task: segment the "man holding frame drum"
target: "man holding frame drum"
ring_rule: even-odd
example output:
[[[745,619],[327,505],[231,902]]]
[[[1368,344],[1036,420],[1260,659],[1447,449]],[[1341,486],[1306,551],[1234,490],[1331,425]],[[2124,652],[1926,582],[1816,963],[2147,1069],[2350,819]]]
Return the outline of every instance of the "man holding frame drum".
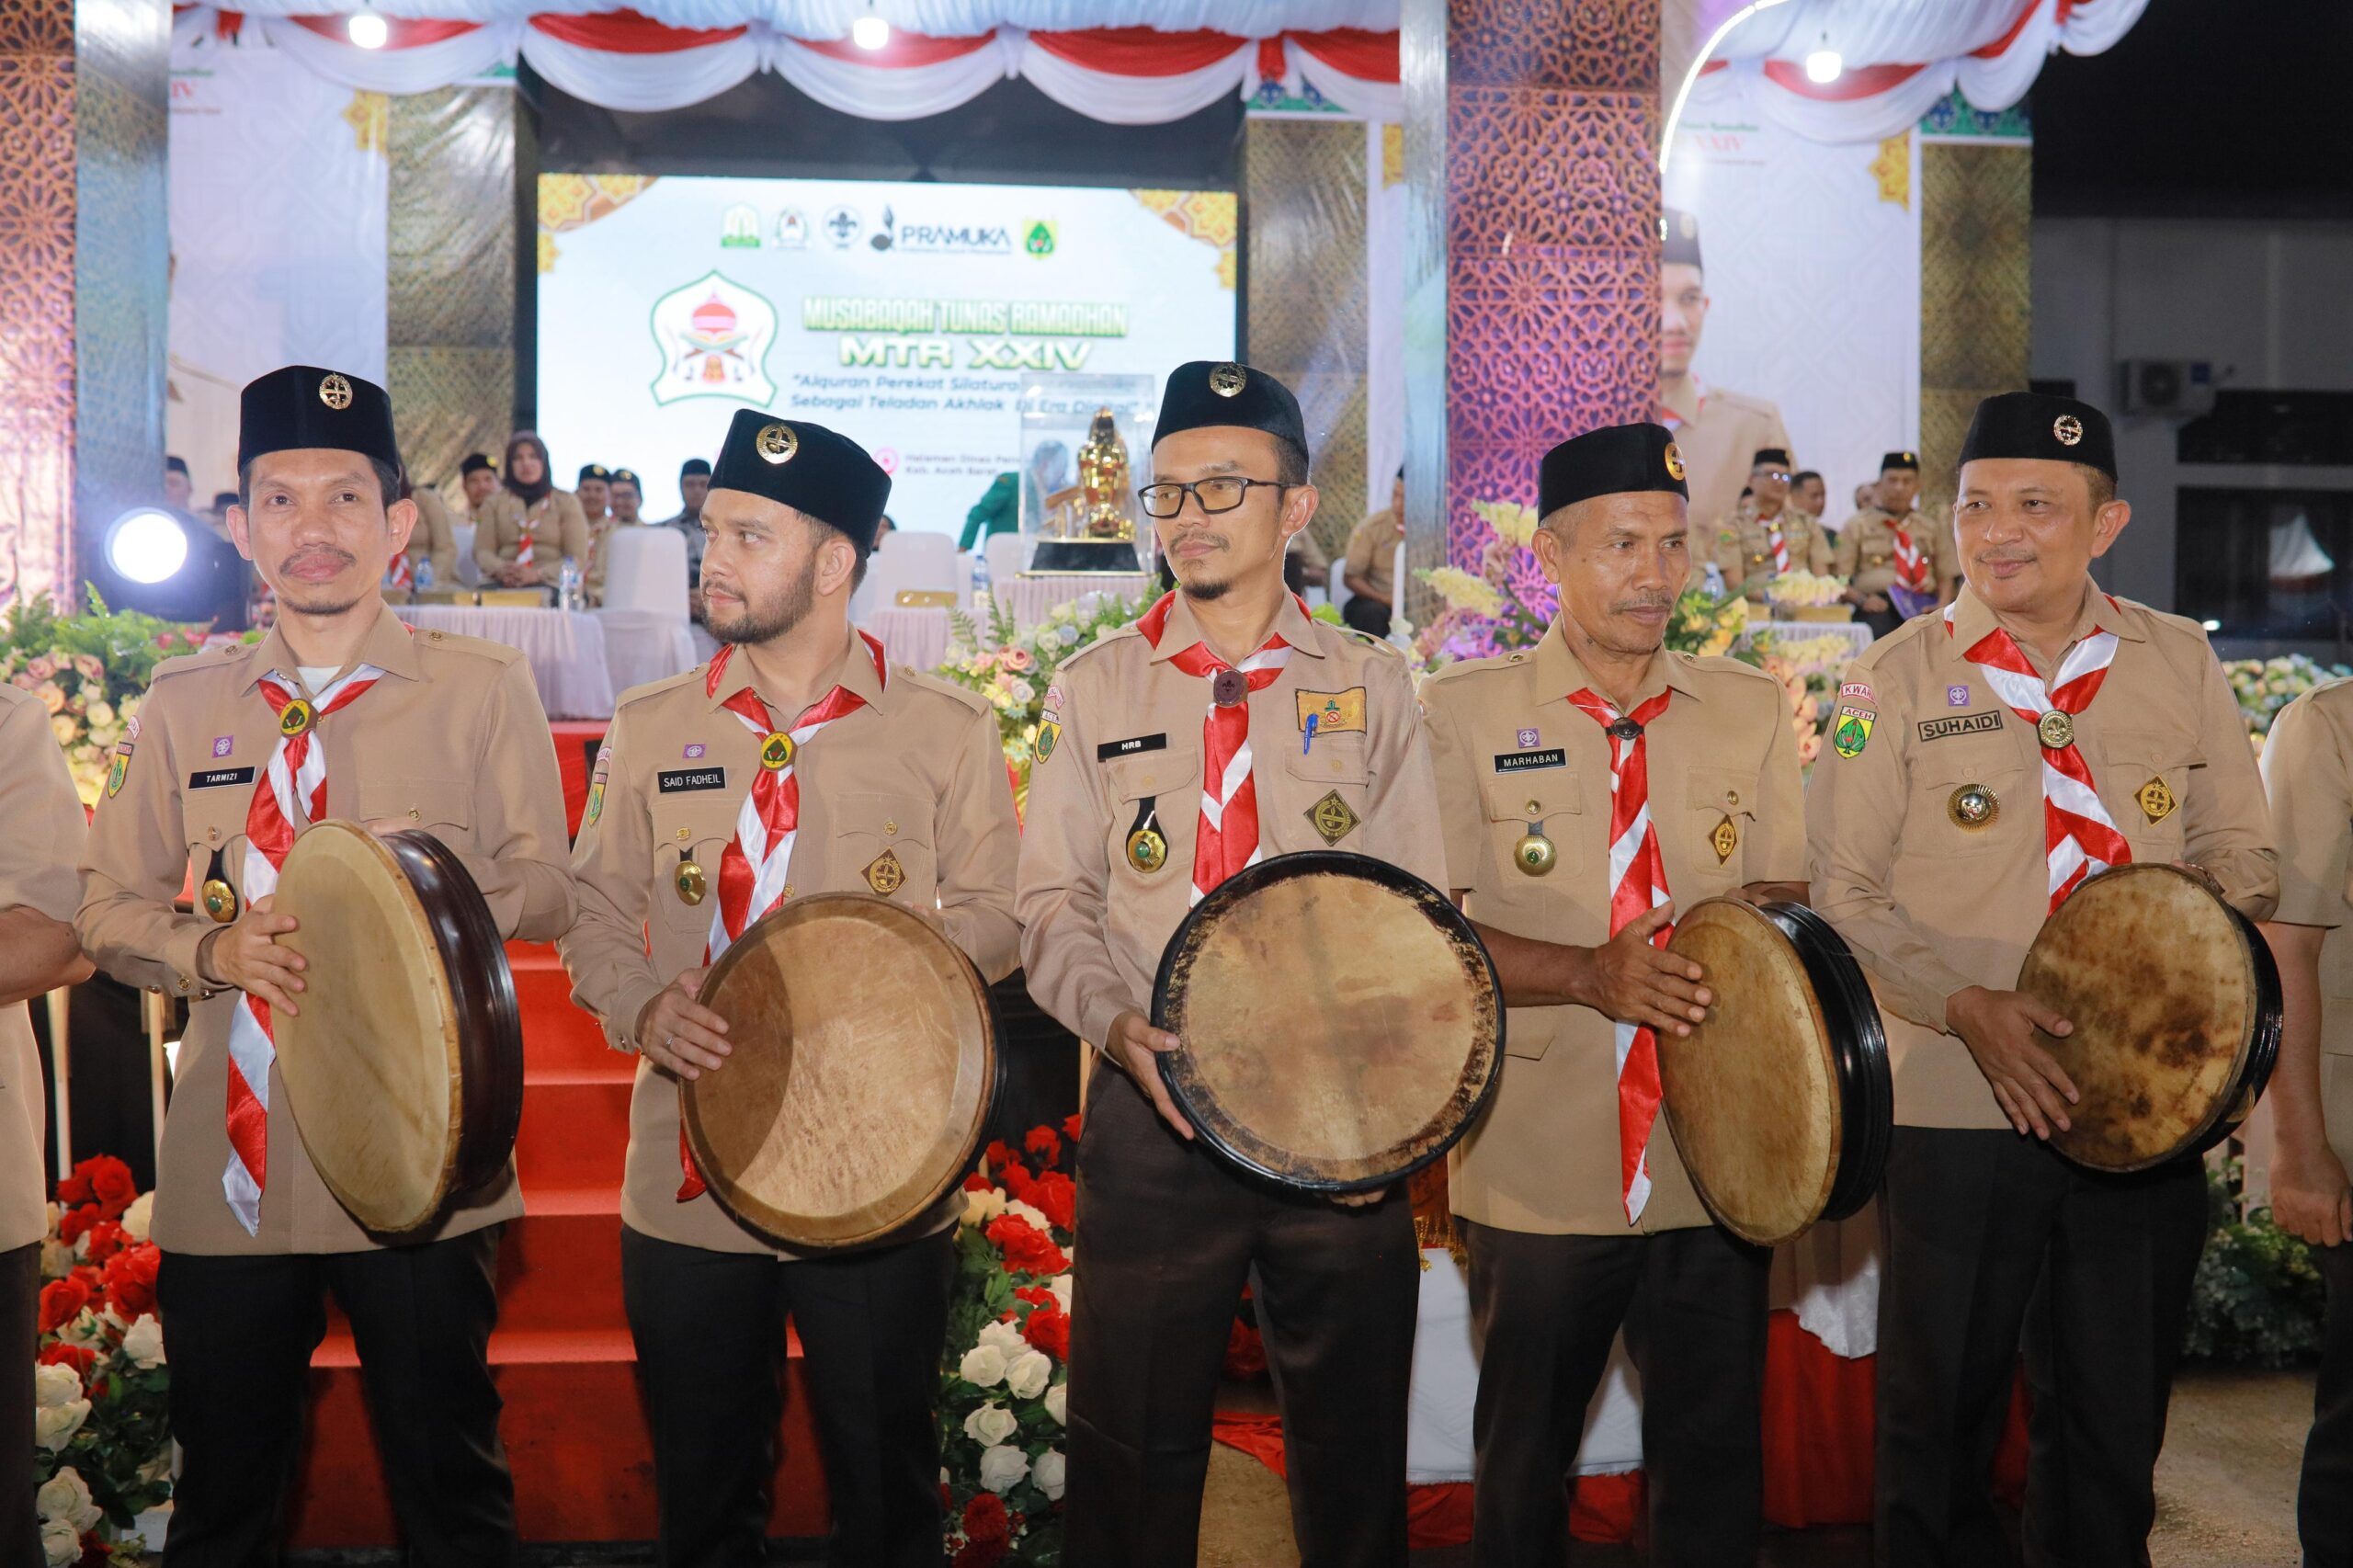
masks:
[[[1535,650],[1454,665],[1425,684],[1426,720],[1443,810],[1449,880],[1485,942],[1511,1007],[1506,1066],[1490,1111],[1451,1154],[1450,1196],[1469,1253],[1472,1306],[1483,1350],[1475,1409],[1477,1564],[1541,1568],[1564,1560],[1567,1481],[1590,1402],[1620,1325],[1643,1374],[1652,1550],[1658,1562],[1747,1565],[1758,1551],[1763,1498],[1759,1421],[1769,1254],[1712,1225],[1666,1133],[1654,1030],[1688,1036],[1714,999],[1698,965],[1663,949],[1679,908],[1711,896],[1802,900],[1802,788],[1790,714],[1779,684],[1749,665],[1663,652],[1665,625],[1691,569],[1683,459],[1665,427],[1640,423],[1597,430],[1555,447],[1542,460],[1536,556],[1561,589],[1561,613]]]
[[[1393,1188],[1358,1200],[1290,1191],[1250,1177],[1204,1146],[1165,1090],[1156,1058],[1184,1043],[1149,1022],[1155,971],[1188,909],[1243,867],[1291,851],[1334,849],[1382,858],[1441,887],[1438,814],[1409,669],[1388,644],[1311,619],[1281,582],[1285,543],[1315,512],[1303,424],[1296,397],[1272,376],[1245,365],[1192,361],[1168,378],[1142,498],[1179,585],[1140,619],[1064,662],[1047,697],[1023,842],[1017,903],[1029,983],[1040,1005],[1103,1053],[1091,1076],[1079,1167],[1066,1508],[1070,1562],[1141,1568],[1194,1562],[1216,1381],[1243,1284],[1254,1278],[1284,1419],[1294,1526],[1304,1562],[1401,1568],[1405,1561],[1405,1419],[1420,1262],[1408,1203]]]
[[[2033,1397],[2025,1539],[2029,1562],[2125,1563],[2142,1561],[2154,1514],[2153,1475],[2192,1279],[2206,1232],[2204,1171],[2192,1156],[2125,1176],[2082,1168],[2043,1143],[2094,1112],[2052,1052],[2077,1024],[2015,986],[2037,930],[2086,879],[2112,866],[2174,863],[2198,868],[2242,915],[2268,915],[2279,891],[2270,822],[2235,701],[2199,626],[2099,592],[2089,569],[2128,523],[2107,417],[2075,399],[2011,392],[1981,403],[1962,449],[1954,517],[1966,587],[1955,602],[1874,643],[1845,675],[1832,739],[1808,795],[1809,865],[1813,903],[1863,960],[1887,1018],[1898,1122],[1886,1173],[1878,1406],[1877,1553],[1883,1563],[1973,1565],[2008,1557],[1989,1498],[1991,1468],[2023,1338]],[[2133,959],[2165,970],[2164,933],[2145,922],[2114,944],[2159,943]]]
[[[850,627],[847,606],[872,549],[892,481],[862,448],[826,426],[745,409],[734,415],[702,510],[701,596],[720,652],[706,666],[626,692],[596,767],[574,855],[581,917],[560,945],[578,1001],[600,1018],[614,1047],[639,1054],[623,1199],[622,1285],[646,1392],[654,1449],[662,1561],[677,1568],[726,1568],[762,1561],[789,1313],[802,1340],[835,1521],[829,1562],[937,1568],[941,1537],[936,1395],[954,1258],[951,1207],[910,1216],[894,1243],[821,1257],[781,1245],[722,1210],[711,1189],[735,1174],[701,1168],[681,1130],[681,1083],[745,1090],[746,1075],[779,1068],[736,1051],[756,1030],[814,1033],[825,1020],[721,1016],[704,994],[706,972],[767,914],[813,894],[856,893],[886,900],[940,927],[987,983],[1005,977],[1017,961],[1012,896],[1018,832],[995,713],[971,693],[884,660],[878,642]],[[890,973],[873,973],[878,1007],[919,1006]],[[865,1038],[881,1060],[887,1012],[877,1011]]]
[[[405,499],[389,395],[358,377],[299,365],[271,372],[244,389],[233,540],[278,597],[278,624],[264,641],[165,661],[113,763],[83,865],[79,937],[103,971],[193,1004],[160,1158],[153,1234],[163,1253],[157,1296],[171,1362],[170,1425],[184,1459],[165,1557],[176,1564],[271,1561],[308,1403],[310,1358],[325,1328],[323,1295],[332,1290],[350,1322],[395,1512],[412,1553],[439,1564],[506,1564],[515,1553],[514,1492],[497,1427],[500,1400],[487,1364],[500,1225],[523,1210],[511,1166],[434,1224],[388,1247],[343,1210],[309,1156],[289,1109],[271,1029],[304,1006],[307,960],[279,940],[297,926],[269,898],[295,835],[330,816],[434,835],[463,864],[504,939],[551,940],[570,924],[574,907],[556,756],[527,663],[511,647],[404,626],[381,598],[385,562],[404,547],[418,514]],[[198,908],[175,908],[191,873]]]

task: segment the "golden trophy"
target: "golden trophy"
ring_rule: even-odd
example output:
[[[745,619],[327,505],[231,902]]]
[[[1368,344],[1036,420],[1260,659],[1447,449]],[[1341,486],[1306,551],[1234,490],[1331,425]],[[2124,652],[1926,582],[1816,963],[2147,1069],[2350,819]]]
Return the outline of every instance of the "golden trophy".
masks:
[[[1039,541],[1029,570],[1033,573],[1084,573],[1134,574],[1142,569],[1135,546],[1136,528],[1129,455],[1110,408],[1098,408],[1091,422],[1088,436],[1076,455],[1079,483],[1045,497],[1049,535]]]

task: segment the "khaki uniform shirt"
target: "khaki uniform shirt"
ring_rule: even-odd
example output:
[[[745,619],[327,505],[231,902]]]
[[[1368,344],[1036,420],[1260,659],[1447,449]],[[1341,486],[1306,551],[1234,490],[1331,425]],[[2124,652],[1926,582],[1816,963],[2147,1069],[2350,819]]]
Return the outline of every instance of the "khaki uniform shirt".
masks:
[[[1362,575],[1377,595],[1387,597],[1393,604],[1393,573],[1400,537],[1397,531],[1398,519],[1394,511],[1384,509],[1367,517],[1351,533],[1345,551],[1344,571]]]
[[[978,696],[900,665],[881,684],[864,640],[854,639],[835,680],[867,703],[830,723],[797,755],[800,813],[783,897],[840,892],[882,896],[933,918],[992,983],[1017,967],[1012,888],[1019,832],[995,714]],[[634,1052],[637,1020],[651,999],[682,972],[702,967],[716,907],[720,863],[746,793],[760,771],[760,737],[722,703],[752,683],[749,659],[732,658],[716,694],[706,693],[706,666],[629,690],[620,699],[574,852],[580,918],[559,945],[579,1003],[597,1016],[615,1049]],[[732,1220],[708,1193],[682,1205],[677,1081],[639,1058],[621,1215],[633,1230],[674,1243],[739,1254],[775,1251]],[[704,869],[708,891],[699,903],[687,903],[675,887],[682,850]]]
[[[1999,702],[1981,669],[1962,655],[1997,624],[1991,611],[1964,587],[1949,635],[1941,615],[1920,615],[1872,644],[1847,671],[1837,707],[1872,726],[1852,757],[1826,749],[1816,765],[1806,801],[1812,905],[1835,926],[1867,971],[1883,1015],[1895,1079],[1895,1121],[1911,1126],[2006,1128],[2009,1125],[1965,1044],[1944,1029],[1948,998],[1971,985],[2014,990],[2028,947],[2047,917],[2049,892],[2040,746],[2034,727]],[[2102,595],[2090,585],[2070,645],[2104,627],[2120,644],[2094,702],[2075,718],[2075,733],[2108,812],[2138,861],[2188,862],[2207,869],[2243,915],[2267,919],[2280,890],[2269,815],[2236,701],[2197,623]],[[1982,826],[1960,826],[1948,811],[1954,793],[1972,782],[1992,790],[1999,810]],[[2177,805],[2154,820],[2138,799],[2148,781],[2159,778]],[[2046,681],[2056,667],[2024,651]]]
[[[455,534],[449,507],[433,487],[415,488],[412,497],[419,511],[419,519],[404,552],[414,571],[419,562],[429,562],[436,589],[455,587],[458,561]]]
[[[1895,534],[1899,521],[1931,562],[1932,579],[1925,593],[1938,595],[1946,582],[1963,576],[1950,523],[1938,521],[1915,509],[1901,519],[1877,506],[1867,508],[1847,519],[1838,531],[1834,573],[1848,580],[1850,586],[1866,594],[1882,594],[1896,582]]]
[[[2327,1137],[2339,1157],[2353,1165],[2353,945],[2342,928],[2353,924],[2353,683],[2339,679],[2298,698],[2276,717],[2260,763],[2279,841],[2280,886],[2276,920],[2327,929],[2318,961],[2322,999],[2320,1074]]]
[[[495,572],[517,559],[527,518],[534,529],[533,579],[551,588],[561,585],[563,560],[569,555],[585,573],[589,550],[589,534],[584,512],[574,494],[557,489],[526,510],[511,493],[501,492],[478,515],[475,556],[486,586],[496,586]]]
[[[0,817],[8,826],[0,836],[0,911],[28,906],[56,921],[71,923],[79,902],[75,865],[86,835],[85,817],[43,705],[28,692],[0,683]],[[46,1096],[27,1001],[0,1007],[0,1251],[40,1241],[47,1234]]]
[[[619,523],[608,514],[585,523],[589,541],[588,553],[583,563],[584,592],[587,604],[593,608],[602,606],[607,575],[609,541]]]
[[[1744,592],[1754,604],[1769,605],[1771,585],[1778,574],[1770,540],[1771,524],[1759,516],[1754,498],[1745,500],[1719,525],[1715,560],[1729,591]],[[1826,574],[1832,561],[1832,543],[1815,518],[1786,503],[1777,518],[1788,553],[1790,571]]]
[[[254,1255],[362,1251],[377,1245],[339,1206],[313,1169],[288,1108],[280,1074],[270,1072],[267,1177],[257,1235],[248,1235],[228,1208],[221,1182],[231,1153],[225,1128],[229,1028],[240,994],[199,978],[199,945],[217,926],[204,915],[174,907],[187,877],[202,883],[216,848],[240,897],[249,802],[277,748],[278,722],[256,684],[273,669],[300,683],[292,653],[274,631],[265,641],[170,660],[158,666],[119,793],[100,802],[83,864],[78,935],[97,965],[117,979],[191,1001],[160,1161],[153,1235],[166,1252]],[[347,708],[319,722],[313,741],[326,749],[327,816],[347,820],[403,819],[432,833],[459,855],[506,939],[551,941],[571,925],[574,906],[561,785],[551,734],[526,663],[515,649],[451,633],[411,631],[382,608],[357,658],[387,673]],[[417,1242],[458,1234],[517,1215],[522,1207],[511,1165]]]
[[[1157,649],[1130,625],[1063,662],[1046,703],[1060,723],[1057,744],[1034,767],[1020,854],[1017,906],[1028,985],[1040,1006],[1099,1049],[1117,1016],[1131,1009],[1147,1015],[1162,951],[1188,911],[1200,805],[1210,679],[1183,674],[1169,661],[1203,639],[1184,595],[1177,593]],[[1445,885],[1437,799],[1409,667],[1388,643],[1309,619],[1287,594],[1273,628],[1293,649],[1275,681],[1247,697],[1261,855],[1333,848],[1391,861],[1440,889]],[[1319,729],[1302,750],[1306,694],[1360,699],[1363,729]],[[1165,862],[1153,872],[1136,870],[1125,852],[1126,839],[1148,803],[1168,845]],[[1319,802],[1336,794],[1354,822],[1329,842],[1313,821]]]
[[[1753,467],[1756,451],[1770,449],[1790,449],[1791,444],[1777,405],[1768,401],[1721,389],[1701,387],[1697,413],[1690,417],[1675,416],[1662,420],[1671,430],[1687,470],[1689,516],[1695,518],[1720,518],[1734,511]]]
[[[1427,679],[1423,696],[1444,822],[1449,880],[1472,920],[1518,936],[1559,944],[1597,947],[1610,937],[1611,769],[1605,729],[1567,699],[1593,684],[1555,623],[1534,651],[1459,663]],[[1667,709],[1645,728],[1651,813],[1676,910],[1756,881],[1799,881],[1803,865],[1802,787],[1789,703],[1778,681],[1736,660],[1654,653],[1636,703],[1671,688]],[[1589,1006],[1513,1007],[1507,1011],[1504,1074],[1483,1118],[1450,1154],[1449,1188],[1455,1213],[1485,1225],[1543,1234],[1628,1234],[1622,1201],[1614,1021]],[[1635,1228],[1646,1233],[1710,1223],[1660,1117],[1647,1149],[1654,1190]],[[1518,869],[1514,847],[1537,824],[1554,844],[1555,862],[1540,878]],[[1721,856],[1713,840],[1725,822],[1733,824],[1734,846]]]

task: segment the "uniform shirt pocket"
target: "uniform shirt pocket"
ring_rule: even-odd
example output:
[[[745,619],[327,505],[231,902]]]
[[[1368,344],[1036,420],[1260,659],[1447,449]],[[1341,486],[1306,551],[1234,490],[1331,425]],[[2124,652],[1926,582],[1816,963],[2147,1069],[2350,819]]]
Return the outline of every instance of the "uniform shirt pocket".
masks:
[[[472,785],[463,780],[415,777],[377,777],[363,781],[358,791],[358,821],[392,821],[432,833],[453,848],[471,848],[471,828],[474,814]]]
[[[2006,736],[1991,735],[1925,742],[1913,769],[1914,784],[1901,844],[1905,858],[1927,866],[1942,859],[1984,856],[2031,841],[2039,858],[2043,832],[2043,812],[2039,776],[2021,765],[2015,747]]]
[[[652,918],[656,926],[675,934],[707,932],[717,904],[722,858],[734,835],[738,802],[681,796],[658,798],[652,812],[654,839],[649,874]]]
[[[1362,825],[1370,809],[1370,775],[1365,734],[1343,731],[1330,735],[1319,734],[1310,743],[1301,735],[1284,735],[1283,770],[1291,783],[1290,794],[1306,804],[1299,808],[1321,846],[1364,851]],[[1283,835],[1292,836],[1291,825],[1286,824]],[[1267,841],[1262,822],[1262,844]]]
[[[2181,858],[2185,838],[2183,806],[2193,785],[2192,771],[2205,762],[2193,736],[2120,730],[2105,737],[2101,749],[2105,761],[2096,778],[2104,802],[2132,850],[2135,861],[2173,861]]]
[[[1756,824],[1759,790],[1755,769],[1704,767],[1692,769],[1687,776],[1684,811],[1674,814],[1654,812],[1662,832],[1679,832],[1684,841],[1677,846],[1681,863],[1692,868],[1698,883],[1688,893],[1674,888],[1678,908],[1688,908],[1696,899],[1724,892],[1745,882],[1743,849],[1750,844]]]
[[[188,846],[190,889],[194,890],[196,909],[205,911],[203,885],[215,875],[214,861],[218,854],[218,875],[243,897],[248,821],[254,786],[241,785],[186,790],[180,798],[184,836]]]
[[[1200,754],[1196,746],[1142,753],[1101,761],[1105,800],[1108,808],[1105,825],[1114,892],[1123,885],[1131,891],[1156,883],[1175,865],[1180,879],[1188,881],[1200,804]],[[1149,871],[1139,869],[1129,851],[1129,839],[1149,820],[1166,846],[1166,864]]]
[[[1546,769],[1488,779],[1482,793],[1493,869],[1488,892],[1507,903],[1525,902],[1540,885],[1582,875],[1586,870],[1582,831],[1585,809],[1583,784],[1572,769]],[[1540,836],[1547,844],[1542,847],[1529,842]]]
[[[846,793],[830,799],[827,808],[835,824],[834,884],[854,892],[860,887],[877,895],[925,909],[937,906],[937,868],[933,840],[932,802],[926,799],[883,793]]]

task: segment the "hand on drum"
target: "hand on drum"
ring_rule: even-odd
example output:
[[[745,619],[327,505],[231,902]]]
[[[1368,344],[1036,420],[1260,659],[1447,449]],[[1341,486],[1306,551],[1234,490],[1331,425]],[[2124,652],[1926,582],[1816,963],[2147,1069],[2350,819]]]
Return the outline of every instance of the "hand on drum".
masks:
[[[308,966],[301,954],[277,945],[276,937],[298,928],[294,918],[273,913],[273,898],[267,895],[254,902],[238,920],[214,934],[205,956],[214,977],[260,999],[276,1011],[300,1016],[291,997],[305,988],[299,972]]]
[[[1607,943],[1590,950],[1589,971],[1583,990],[1587,1003],[1610,1018],[1688,1037],[1691,1024],[1703,1021],[1713,994],[1701,983],[1703,970],[1688,959],[1651,946],[1655,935],[1672,924],[1675,906],[1667,903],[1630,923]]]
[[[636,1036],[642,1054],[660,1067],[684,1079],[694,1080],[722,1066],[733,1048],[724,1037],[729,1027],[725,1019],[697,1001],[707,969],[694,969],[683,972],[648,1002],[637,1020]]]
[[[1116,1017],[1104,1048],[1114,1062],[1142,1087],[1164,1119],[1186,1141],[1195,1140],[1195,1131],[1171,1101],[1154,1060],[1155,1054],[1178,1050],[1182,1042],[1176,1034],[1154,1028],[1142,1013],[1131,1009]]]
[[[2279,1141],[2271,1177],[2270,1196],[2273,1219],[2278,1225],[2314,1245],[2336,1245],[2353,1239],[2353,1193],[2345,1165],[2324,1141],[2316,1148],[2294,1148],[2284,1135]]]
[[[2004,1112],[2018,1131],[2049,1141],[2054,1126],[2062,1131],[2071,1128],[2064,1108],[2078,1101],[2081,1095],[2057,1062],[2034,1040],[2037,1028],[2058,1038],[2073,1033],[2073,1024],[2025,993],[1973,986],[1955,994],[1947,1004],[1947,1023],[1961,1039],[1990,1084]]]

